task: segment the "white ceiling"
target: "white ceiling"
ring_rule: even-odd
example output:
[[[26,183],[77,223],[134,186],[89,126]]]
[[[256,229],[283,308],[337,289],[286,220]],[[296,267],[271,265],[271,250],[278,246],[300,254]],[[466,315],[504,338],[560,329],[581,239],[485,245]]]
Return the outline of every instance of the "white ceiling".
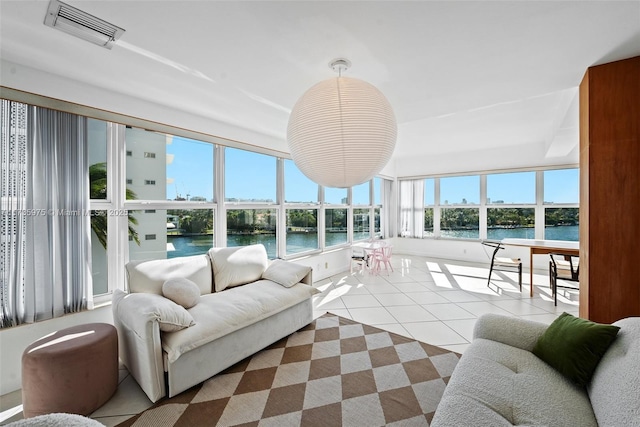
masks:
[[[66,1],[70,4],[127,30],[111,51],[42,25],[49,1],[0,1],[0,57],[4,61],[45,71],[118,94],[128,95],[211,120],[221,121],[269,136],[268,140],[284,142],[289,113],[298,98],[317,81],[336,76],[327,64],[336,57],[346,57],[354,63],[346,75],[373,83],[386,95],[395,111],[400,129],[394,157],[398,159],[531,145],[543,145],[545,157],[571,156],[577,162],[577,88],[588,66],[640,55],[640,1],[351,1],[255,1]],[[11,78],[0,76],[2,85]]]

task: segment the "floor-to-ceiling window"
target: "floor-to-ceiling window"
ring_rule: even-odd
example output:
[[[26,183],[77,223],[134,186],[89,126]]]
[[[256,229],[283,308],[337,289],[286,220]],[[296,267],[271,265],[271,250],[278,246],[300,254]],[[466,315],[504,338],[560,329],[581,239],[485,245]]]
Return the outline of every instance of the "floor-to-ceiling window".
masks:
[[[224,172],[226,221],[227,227],[226,246],[241,246],[260,243],[264,245],[270,258],[276,258],[278,253],[277,246],[278,217],[279,207],[277,201],[277,158],[267,155],[234,148],[225,148],[225,157]]]
[[[534,171],[527,172],[521,172],[490,174],[486,175],[486,183],[487,193],[486,197],[487,213],[487,239],[500,240],[504,238],[535,238],[536,175]]]
[[[424,228],[422,236],[400,228],[399,237],[462,239],[483,239],[500,240],[504,238],[519,238],[578,241],[579,235],[579,170],[575,168],[559,168],[555,169],[525,170],[454,176],[432,177],[424,178],[424,197],[420,198],[424,211]],[[410,180],[400,180],[400,187],[408,190],[400,192],[400,213],[415,212],[415,192],[407,191],[419,181],[414,178]]]
[[[544,238],[551,240],[560,240],[579,241],[579,210],[578,206],[579,200],[579,169],[562,169],[560,170],[550,170],[544,171]]]
[[[479,238],[479,214],[480,194],[480,178],[477,174],[473,176],[446,177],[440,179],[440,204],[441,208],[440,223],[440,232],[442,237],[459,238]]]
[[[292,160],[286,159],[284,163],[284,201],[286,216],[286,255],[290,255],[319,250],[318,222],[319,218],[319,186],[302,173]]]
[[[129,260],[168,258],[202,254],[214,245],[214,199],[213,192],[214,162],[214,145],[210,143],[127,126],[124,135],[125,157],[125,204],[128,212],[122,212],[128,216]]]
[[[435,202],[435,179],[431,178],[424,179],[424,201],[425,205],[424,212],[424,237],[434,237],[434,224]]]
[[[382,226],[383,222],[383,205],[382,201],[384,184],[383,186],[383,179],[379,177],[374,177],[372,184],[373,197],[372,201],[373,219],[373,237],[378,238],[382,238],[385,231]],[[390,211],[390,204],[387,204],[386,208]],[[386,182],[391,183],[391,180],[384,180]],[[390,230],[386,230],[388,234]],[[387,187],[390,188],[390,185]]]
[[[371,238],[371,213],[372,199],[371,182],[368,181],[359,185],[352,187],[352,198],[351,203],[353,207],[353,241],[365,240]]]

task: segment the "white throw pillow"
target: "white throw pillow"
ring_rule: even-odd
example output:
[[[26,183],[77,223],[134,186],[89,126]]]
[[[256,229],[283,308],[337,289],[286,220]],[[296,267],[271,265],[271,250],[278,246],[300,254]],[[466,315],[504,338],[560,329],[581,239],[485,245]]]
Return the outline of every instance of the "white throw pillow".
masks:
[[[282,260],[276,259],[269,266],[266,271],[262,274],[262,278],[265,279],[270,280],[288,288],[293,286],[298,283],[311,271],[311,267],[298,264]]]
[[[175,278],[165,281],[162,287],[162,292],[165,297],[187,309],[188,309],[196,305],[200,300],[200,295],[201,295],[199,287],[191,280],[184,278]]]
[[[211,248],[208,253],[212,263],[214,287],[216,292],[222,291],[226,288],[250,283],[260,279],[268,264],[268,259],[265,247],[261,244],[247,246],[220,248]]]
[[[129,287],[129,291],[133,293],[140,292],[162,295],[162,286],[165,281],[174,278],[186,278],[192,281],[198,285],[202,294],[212,293],[212,281],[211,266],[209,257],[203,254],[191,256],[166,259],[146,260],[142,260],[130,261],[126,266]]]
[[[164,332],[172,332],[181,330],[196,324],[191,314],[185,308],[166,298],[160,295],[149,293],[126,293],[121,290],[115,290],[113,295],[114,305],[123,311],[113,315],[119,315],[126,316],[128,312],[133,311],[144,317],[158,320],[160,330]]]

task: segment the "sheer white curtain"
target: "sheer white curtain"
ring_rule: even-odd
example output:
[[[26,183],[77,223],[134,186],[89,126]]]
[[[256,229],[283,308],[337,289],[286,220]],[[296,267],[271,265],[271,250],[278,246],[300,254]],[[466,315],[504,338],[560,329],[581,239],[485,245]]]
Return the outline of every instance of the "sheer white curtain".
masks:
[[[381,179],[381,202],[382,206],[381,219],[381,233],[383,239],[393,237],[392,225],[394,224],[395,220],[392,215],[393,211],[393,181],[385,179]]]
[[[1,127],[0,138],[0,219],[2,225],[0,235],[0,276],[2,315],[0,326],[5,327],[17,324],[24,314],[25,252],[25,245],[26,215],[18,215],[22,212],[26,213],[27,135],[27,106],[23,104],[2,100],[0,106],[0,121]]]
[[[400,236],[405,237],[422,238],[424,234],[424,179],[417,180],[404,180],[400,181]]]
[[[2,270],[2,327],[38,321],[85,309],[90,297],[91,282],[89,189],[86,118],[43,108],[28,106],[25,125],[20,122],[19,138],[5,138],[5,125],[2,130],[3,156],[2,160],[3,202],[6,188],[11,200],[3,210],[3,216],[14,218],[12,231],[2,230],[3,249],[10,249],[2,253],[2,266],[8,265],[10,271]],[[5,177],[12,175],[11,170],[24,170],[24,179],[9,180],[5,186]],[[25,143],[24,157],[11,156],[5,161],[4,153],[20,152],[23,135]],[[5,101],[3,101],[3,124],[5,117]],[[5,241],[15,242],[5,246]]]

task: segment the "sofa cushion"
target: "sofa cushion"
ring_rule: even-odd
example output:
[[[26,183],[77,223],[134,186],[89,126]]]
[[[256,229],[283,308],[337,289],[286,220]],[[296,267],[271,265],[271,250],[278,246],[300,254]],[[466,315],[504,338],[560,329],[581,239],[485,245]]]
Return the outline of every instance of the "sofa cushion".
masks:
[[[175,279],[170,279],[164,282],[162,289],[163,296],[169,299],[187,309],[188,309],[194,306],[199,302],[201,293],[200,290],[196,284],[190,280],[185,278],[173,278]]]
[[[218,292],[231,287],[242,285],[253,282],[260,279],[268,264],[268,259],[265,247],[261,244],[247,246],[218,248],[213,248],[208,251],[213,270],[214,292]]]
[[[175,362],[182,354],[206,344],[226,335],[264,319],[308,299],[319,291],[311,286],[303,284],[297,284],[290,288],[286,288],[274,282],[267,280],[260,280],[241,287],[230,288],[223,292],[204,295],[199,303],[189,310],[196,322],[194,326],[163,337],[162,345],[170,363]]]
[[[433,420],[432,426],[510,426],[515,425],[584,427],[597,425],[588,396],[584,390],[574,385],[559,373],[530,352],[501,343],[484,339],[476,339],[464,353],[453,374],[446,388]]]
[[[610,344],[615,340],[619,327],[605,324],[600,324],[573,316],[565,312],[554,321],[540,338],[533,349],[533,353],[553,367],[575,384],[582,387],[588,384],[601,358],[607,350]]]
[[[285,287],[290,287],[298,283],[311,271],[311,267],[278,259],[275,259],[269,266],[262,275],[262,278],[273,281]]]
[[[162,296],[150,293],[126,293],[116,288],[113,295],[113,304],[118,307],[123,306],[120,300],[127,300],[127,306],[135,307],[135,312],[122,311],[117,314],[121,316],[126,316],[150,318],[157,320],[160,330],[164,332],[175,332],[189,327],[195,324],[193,317],[185,308]],[[122,319],[128,324],[127,319]]]
[[[197,284],[202,294],[207,294],[212,292],[212,276],[211,265],[209,259],[206,255],[197,255],[195,256],[181,257],[169,259],[148,260],[134,261],[127,263],[126,267],[128,278],[129,291],[151,293],[162,295],[162,287],[165,281],[175,278],[186,278]]]
[[[592,378],[588,391],[599,426],[640,426],[640,317],[633,317],[618,321],[612,324],[621,328],[616,339],[602,358]]]

